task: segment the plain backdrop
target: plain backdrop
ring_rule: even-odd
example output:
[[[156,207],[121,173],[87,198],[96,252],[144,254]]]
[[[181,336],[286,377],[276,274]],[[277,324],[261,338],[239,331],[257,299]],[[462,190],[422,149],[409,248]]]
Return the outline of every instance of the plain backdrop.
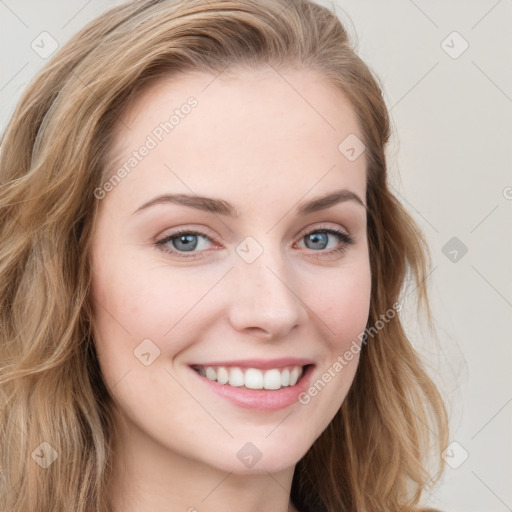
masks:
[[[387,152],[393,190],[421,226],[432,250],[432,266],[428,281],[439,340],[435,341],[416,319],[413,308],[405,308],[406,326],[417,348],[423,354],[447,402],[451,418],[451,442],[444,453],[448,466],[442,483],[431,492],[428,503],[446,512],[512,512],[512,338],[512,176],[510,158],[512,118],[512,2],[508,0],[455,1],[429,0],[362,1],[348,0],[322,4],[334,8],[344,23],[357,50],[379,78],[391,115],[393,135]],[[100,0],[56,0],[41,2],[25,0],[0,0],[0,132],[4,129],[22,91],[48,58],[36,46],[47,33],[60,45],[95,16],[119,2]]]

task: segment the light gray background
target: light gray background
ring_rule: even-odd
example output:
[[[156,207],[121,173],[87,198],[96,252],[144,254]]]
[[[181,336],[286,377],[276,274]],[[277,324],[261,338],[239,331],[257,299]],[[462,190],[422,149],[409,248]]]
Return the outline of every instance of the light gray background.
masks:
[[[360,55],[379,76],[392,117],[393,135],[388,154],[393,188],[423,229],[433,252],[432,271],[428,279],[439,338],[437,344],[416,320],[412,307],[406,311],[406,323],[417,347],[425,356],[447,402],[451,417],[451,444],[445,454],[448,465],[444,480],[431,494],[428,502],[446,512],[512,512],[512,391],[510,371],[512,364],[512,175],[510,163],[512,116],[512,4],[511,0],[453,1],[398,0],[378,1],[345,0],[332,4],[348,29]],[[21,92],[45,61],[30,46],[45,30],[61,45],[95,15],[120,2],[101,0],[33,1],[0,0],[0,128],[2,132]],[[456,245],[445,245],[456,236]],[[468,248],[464,255],[460,243]]]

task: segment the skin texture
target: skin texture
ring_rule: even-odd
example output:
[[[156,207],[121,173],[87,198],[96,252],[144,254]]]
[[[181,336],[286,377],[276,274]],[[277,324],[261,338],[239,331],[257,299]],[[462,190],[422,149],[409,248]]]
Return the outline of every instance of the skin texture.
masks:
[[[102,199],[95,226],[91,253],[94,339],[103,376],[117,404],[116,419],[120,433],[114,448],[114,481],[111,492],[115,512],[184,511],[212,512],[222,510],[285,512],[295,510],[288,502],[294,467],[333,418],[347,394],[358,366],[358,353],[310,402],[271,412],[246,410],[210,391],[188,365],[223,359],[306,357],[315,361],[313,383],[350,347],[367,325],[371,283],[364,207],[353,199],[302,217],[294,212],[299,203],[346,187],[365,201],[366,183],[364,154],[351,162],[337,148],[350,133],[362,138],[353,110],[345,97],[320,75],[310,70],[278,71],[267,67],[216,76],[196,71],[165,79],[144,92],[126,111],[117,130],[112,171],[123,165],[157,127],[193,95],[199,103]],[[239,219],[174,204],[159,204],[133,214],[140,205],[163,193],[195,194],[230,201],[240,212]],[[194,260],[167,254],[153,244],[179,229],[202,231],[209,239],[198,237]],[[323,226],[344,231],[355,240],[349,247],[335,235],[327,235],[328,245],[308,244],[308,234]],[[250,235],[264,250],[256,260],[248,264],[235,250]],[[133,354],[146,338],[161,352],[147,367]],[[236,455],[250,441],[262,453],[261,459],[249,469]],[[178,239],[166,246],[187,255]],[[345,245],[345,251],[328,255],[329,250]]]

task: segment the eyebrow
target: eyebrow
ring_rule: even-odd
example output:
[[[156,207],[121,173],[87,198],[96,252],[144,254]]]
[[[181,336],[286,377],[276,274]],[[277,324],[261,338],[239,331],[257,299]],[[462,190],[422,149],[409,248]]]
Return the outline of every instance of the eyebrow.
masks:
[[[225,200],[195,195],[179,194],[163,194],[152,199],[143,204],[132,213],[135,214],[154,205],[168,203],[177,204],[204,211],[234,217],[239,217],[241,212],[233,205]],[[337,204],[349,201],[353,201],[367,208],[361,198],[355,193],[347,189],[342,189],[327,194],[304,202],[297,207],[296,212],[299,215],[305,215],[326,209]]]

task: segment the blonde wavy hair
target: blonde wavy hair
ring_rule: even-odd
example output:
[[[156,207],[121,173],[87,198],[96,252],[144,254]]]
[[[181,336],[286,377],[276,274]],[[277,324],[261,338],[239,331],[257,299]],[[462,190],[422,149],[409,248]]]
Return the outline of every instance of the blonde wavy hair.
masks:
[[[100,372],[91,332],[90,263],[91,234],[98,207],[93,191],[105,180],[114,130],[122,112],[137,94],[160,79],[192,69],[218,74],[230,67],[270,64],[276,68],[299,67],[317,70],[344,93],[354,107],[364,138],[367,173],[368,237],[372,277],[371,306],[367,326],[375,325],[383,312],[400,299],[409,276],[415,284],[415,293],[430,318],[425,280],[429,263],[428,248],[417,226],[388,187],[385,150],[390,134],[388,113],[378,81],[352,48],[337,14],[308,0],[141,0],[115,6],[88,24],[55,54],[23,93],[4,134],[0,149],[0,464],[0,509],[18,512],[41,511],[110,512],[108,495],[114,430],[112,415],[113,401]],[[392,512],[416,510],[432,473],[436,482],[445,468],[440,454],[448,442],[448,421],[443,401],[397,315],[383,326],[362,348],[358,369],[351,388],[338,413],[296,466],[290,497],[300,511]],[[35,463],[34,452],[45,440],[59,456],[47,469]],[[434,452],[436,471],[428,469]]]

